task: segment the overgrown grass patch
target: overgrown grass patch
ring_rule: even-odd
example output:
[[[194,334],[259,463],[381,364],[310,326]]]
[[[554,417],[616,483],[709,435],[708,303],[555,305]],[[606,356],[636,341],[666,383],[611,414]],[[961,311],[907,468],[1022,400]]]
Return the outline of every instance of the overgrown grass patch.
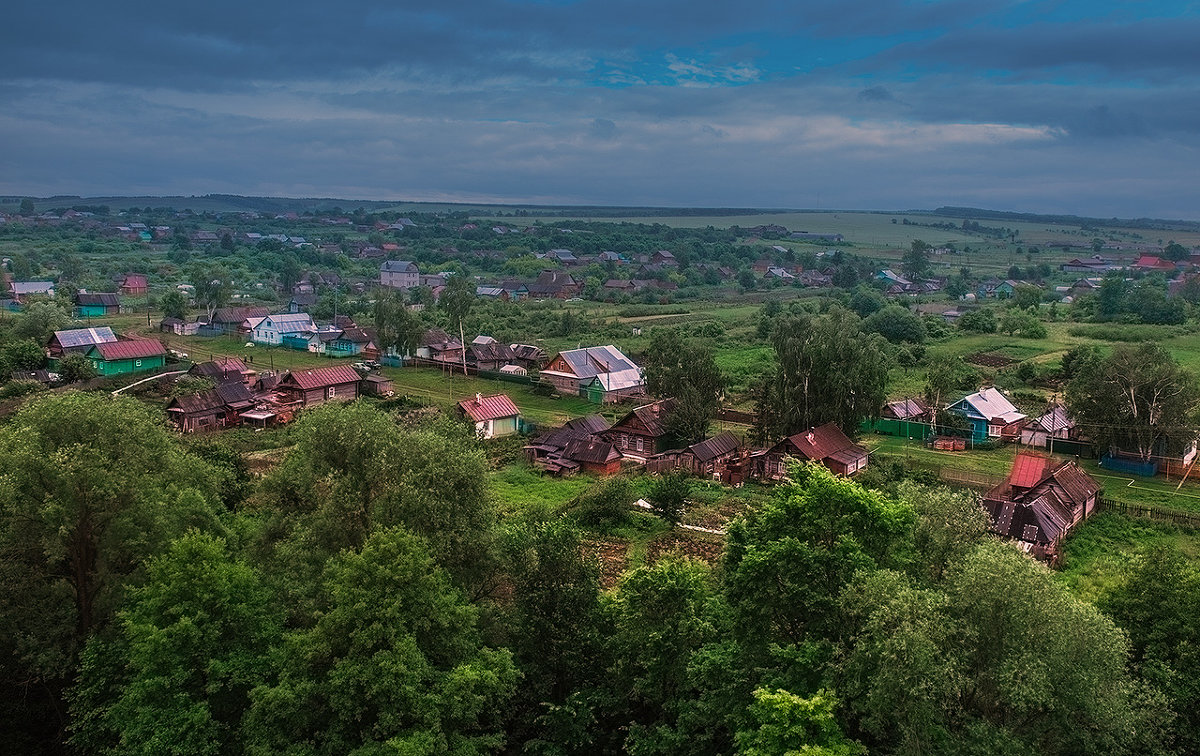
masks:
[[[1104,513],[1092,517],[1079,525],[1063,544],[1063,563],[1060,578],[1081,598],[1093,601],[1120,581],[1130,562],[1140,551],[1160,545],[1164,545],[1176,550],[1193,563],[1200,559],[1200,531],[1192,530],[1112,513]]]

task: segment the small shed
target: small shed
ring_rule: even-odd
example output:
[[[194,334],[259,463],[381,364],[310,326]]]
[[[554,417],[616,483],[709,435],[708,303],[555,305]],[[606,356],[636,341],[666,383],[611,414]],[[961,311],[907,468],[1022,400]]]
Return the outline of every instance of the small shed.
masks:
[[[485,396],[477,393],[474,398],[460,401],[457,406],[461,413],[473,421],[480,438],[489,439],[516,434],[519,427],[519,410],[509,397],[504,394]]]
[[[366,375],[362,380],[362,393],[373,396],[391,396],[394,392],[394,383],[392,379],[381,374],[373,374]]]

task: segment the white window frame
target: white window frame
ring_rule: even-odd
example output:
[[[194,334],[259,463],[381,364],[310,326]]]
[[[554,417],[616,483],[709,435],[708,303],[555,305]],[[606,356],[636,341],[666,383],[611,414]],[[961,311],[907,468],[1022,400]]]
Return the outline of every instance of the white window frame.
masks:
[[[336,390],[335,386],[328,386],[326,392],[326,399],[333,399],[336,394]]]

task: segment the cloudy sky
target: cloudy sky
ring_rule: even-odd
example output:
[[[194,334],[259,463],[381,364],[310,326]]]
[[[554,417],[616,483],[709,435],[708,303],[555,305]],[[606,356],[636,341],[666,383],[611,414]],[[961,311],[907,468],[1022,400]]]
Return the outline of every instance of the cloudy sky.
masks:
[[[70,0],[9,4],[0,25],[0,193],[106,195],[224,193],[352,198],[650,205],[862,209],[930,208],[945,204],[1102,216],[1200,218],[1200,5],[1193,2],[1074,0],[1007,2],[984,0],[573,0],[443,0],[439,2],[216,0],[200,3]]]

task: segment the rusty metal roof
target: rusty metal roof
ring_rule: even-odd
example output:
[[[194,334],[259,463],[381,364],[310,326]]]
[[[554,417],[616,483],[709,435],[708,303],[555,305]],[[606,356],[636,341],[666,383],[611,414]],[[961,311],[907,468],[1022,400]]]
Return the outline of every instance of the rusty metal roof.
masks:
[[[139,339],[96,344],[93,348],[105,361],[148,358],[149,357],[165,355],[166,351],[160,342],[147,339]]]
[[[360,374],[348,365],[337,366],[290,372],[283,378],[285,383],[290,376],[291,381],[302,389],[307,390],[349,383],[357,383],[360,379]]]
[[[459,401],[458,406],[473,420],[478,422],[519,415],[519,410],[509,397],[504,394],[499,394],[485,397],[478,395],[474,398]]]

